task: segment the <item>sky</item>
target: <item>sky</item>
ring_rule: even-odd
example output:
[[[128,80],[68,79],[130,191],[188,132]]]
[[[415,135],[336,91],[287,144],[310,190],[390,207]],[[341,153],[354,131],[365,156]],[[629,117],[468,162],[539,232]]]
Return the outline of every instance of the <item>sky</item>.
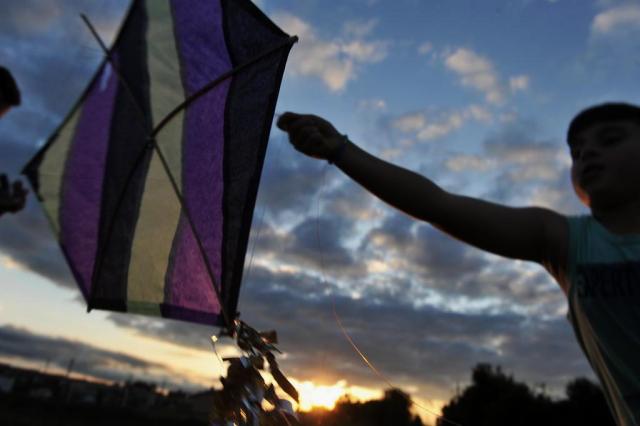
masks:
[[[541,205],[568,215],[588,213],[571,190],[565,134],[568,123],[579,110],[604,101],[640,102],[640,1],[594,0],[351,0],[331,3],[319,0],[261,0],[256,4],[287,33],[300,37],[287,64],[276,112],[304,112],[324,116],[364,150],[429,177],[446,190],[513,206]],[[282,371],[300,388],[303,405],[328,404],[345,392],[364,399],[380,396],[387,383],[368,369],[346,340],[333,314],[334,308],[346,331],[386,378],[435,411],[470,381],[470,369],[479,362],[495,363],[520,380],[560,398],[567,383],[576,376],[594,377],[576,342],[566,316],[567,304],[558,286],[540,265],[496,257],[465,245],[383,204],[329,165],[302,156],[289,146],[285,134],[273,127],[253,222],[239,306],[243,320],[259,329],[277,329],[280,339]],[[216,330],[188,323],[97,311],[88,313],[40,208],[31,195],[24,211],[0,218],[0,360],[50,371],[65,371],[73,358],[73,374],[104,380],[148,379],[165,386],[198,389],[215,385],[223,368],[208,339]],[[105,39],[112,39],[129,3],[124,0],[8,0],[0,17],[0,64],[11,69],[22,91],[23,104],[0,120],[0,169],[14,178],[68,112],[102,60],[102,54],[78,15],[85,12]],[[235,353],[232,346],[222,341],[216,349],[221,356]]]

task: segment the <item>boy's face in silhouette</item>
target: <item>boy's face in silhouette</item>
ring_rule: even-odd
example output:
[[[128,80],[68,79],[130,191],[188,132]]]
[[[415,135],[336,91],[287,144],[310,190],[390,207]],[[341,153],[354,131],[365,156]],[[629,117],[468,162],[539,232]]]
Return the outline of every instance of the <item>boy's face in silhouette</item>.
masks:
[[[572,161],[572,181],[579,197],[592,209],[617,207],[640,201],[640,124],[628,120],[598,122],[584,129],[569,143]]]

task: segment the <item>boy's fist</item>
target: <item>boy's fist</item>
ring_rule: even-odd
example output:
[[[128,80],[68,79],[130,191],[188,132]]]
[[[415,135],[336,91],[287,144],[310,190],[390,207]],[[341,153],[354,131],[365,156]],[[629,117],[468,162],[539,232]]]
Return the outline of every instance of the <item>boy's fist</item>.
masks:
[[[321,159],[332,161],[338,150],[346,141],[346,137],[338,132],[331,123],[318,116],[305,114],[303,115],[290,112],[285,112],[279,118],[277,122],[278,127],[289,134],[289,140],[295,149],[311,157]]]

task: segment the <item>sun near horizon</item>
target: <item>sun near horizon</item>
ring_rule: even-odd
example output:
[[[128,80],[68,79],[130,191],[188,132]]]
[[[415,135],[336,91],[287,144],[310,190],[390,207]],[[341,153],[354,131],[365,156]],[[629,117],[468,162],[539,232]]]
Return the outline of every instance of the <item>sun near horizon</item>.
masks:
[[[295,386],[299,393],[299,402],[296,407],[301,411],[310,411],[316,408],[322,408],[330,410],[334,409],[338,400],[343,397],[348,397],[352,400],[361,401],[366,401],[381,398],[383,394],[382,391],[370,388],[348,385],[346,380],[340,380],[332,384],[317,384],[309,380],[305,381],[301,381],[291,378],[291,382]]]
[[[298,411],[308,412],[319,409],[333,410],[340,399],[346,397],[353,402],[366,402],[372,400],[377,400],[384,397],[384,390],[348,385],[347,381],[343,379],[332,384],[326,385],[316,384],[313,380],[301,381],[291,378],[291,383],[298,389],[300,402],[297,406]],[[439,417],[442,409],[448,400],[431,399],[427,400],[412,395],[413,405],[411,411],[420,417],[425,424],[434,424]]]

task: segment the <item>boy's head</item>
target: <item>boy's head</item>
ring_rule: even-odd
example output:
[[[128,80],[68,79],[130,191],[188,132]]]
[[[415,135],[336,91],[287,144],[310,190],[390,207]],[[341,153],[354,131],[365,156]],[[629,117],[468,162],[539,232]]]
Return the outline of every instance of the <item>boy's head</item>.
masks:
[[[0,117],[6,113],[11,107],[20,105],[21,101],[20,92],[14,79],[9,71],[0,65]]]
[[[568,130],[567,139],[570,148],[572,161],[572,181],[577,194],[592,209],[616,207],[624,203],[640,201],[640,107],[624,103],[606,103],[591,107],[579,113],[571,122]]]

